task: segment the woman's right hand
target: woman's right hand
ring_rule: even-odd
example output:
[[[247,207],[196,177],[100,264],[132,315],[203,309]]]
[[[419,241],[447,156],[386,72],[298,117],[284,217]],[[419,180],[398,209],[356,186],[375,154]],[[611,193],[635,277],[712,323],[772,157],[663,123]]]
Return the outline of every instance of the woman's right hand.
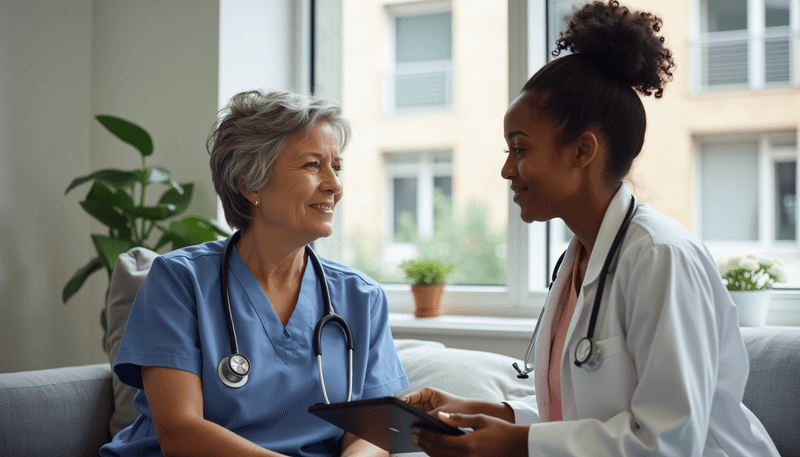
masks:
[[[425,388],[406,396],[402,399],[411,405],[429,413],[435,415],[440,411],[451,413],[459,413],[470,414],[471,410],[470,406],[475,402],[471,400],[453,395],[437,389],[431,388]]]
[[[405,396],[403,400],[416,407],[435,416],[441,411],[448,413],[475,414],[483,414],[499,418],[511,423],[515,421],[513,410],[506,403],[499,403],[476,400],[461,397],[433,388],[425,388]]]

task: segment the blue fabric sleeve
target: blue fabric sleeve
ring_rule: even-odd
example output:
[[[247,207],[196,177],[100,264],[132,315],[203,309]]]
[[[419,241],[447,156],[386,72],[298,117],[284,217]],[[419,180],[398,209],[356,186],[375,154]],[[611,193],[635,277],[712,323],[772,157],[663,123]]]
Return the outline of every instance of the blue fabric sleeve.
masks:
[[[121,343],[114,370],[121,382],[143,390],[141,374],[141,366],[157,366],[180,369],[201,375],[201,354],[198,330],[196,302],[188,271],[184,271],[183,281],[171,264],[161,256],[155,259],[132,307]]]
[[[385,293],[381,287],[376,285],[371,295],[370,312],[371,319],[370,340],[368,363],[362,396],[362,399],[376,398],[391,395],[410,386],[396,351],[388,320],[388,300]]]

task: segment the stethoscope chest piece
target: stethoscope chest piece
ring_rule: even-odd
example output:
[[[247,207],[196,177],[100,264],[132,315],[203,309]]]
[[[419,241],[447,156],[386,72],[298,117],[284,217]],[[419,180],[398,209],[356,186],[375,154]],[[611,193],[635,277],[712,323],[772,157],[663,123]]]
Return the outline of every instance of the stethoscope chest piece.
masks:
[[[242,386],[247,382],[250,369],[250,362],[246,357],[240,354],[234,354],[221,360],[218,366],[218,374],[222,382],[226,385],[232,388],[238,388]]]
[[[577,367],[585,369],[589,371],[593,371],[600,367],[602,363],[603,356],[601,347],[595,344],[591,338],[585,337],[579,341],[579,342],[575,349],[575,358],[574,363]]]

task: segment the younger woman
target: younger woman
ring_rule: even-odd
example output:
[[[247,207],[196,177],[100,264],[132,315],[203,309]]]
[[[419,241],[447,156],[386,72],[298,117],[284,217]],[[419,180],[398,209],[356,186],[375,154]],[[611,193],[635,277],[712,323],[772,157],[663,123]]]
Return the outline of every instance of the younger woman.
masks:
[[[507,110],[504,123],[509,155],[502,169],[526,222],[561,218],[574,234],[547,300],[534,355],[536,395],[520,401],[493,403],[464,399],[429,388],[406,397],[407,402],[434,413],[453,426],[474,428],[474,432],[456,438],[419,429],[412,436],[430,456],[779,456],[761,422],[741,403],[748,372],[748,359],[739,330],[737,312],[719,276],[715,262],[703,244],[684,227],[634,199],[623,181],[643,145],[646,124],[644,108],[636,92],[660,98],[674,66],[671,53],[658,35],[662,20],[646,12],[633,12],[613,0],[606,4],[597,1],[577,10],[558,42],[555,55],[566,49],[570,54],[548,63],[531,78]],[[599,289],[601,301],[593,318],[594,301]],[[581,343],[593,327],[592,344]],[[612,249],[617,233],[622,233],[618,249]],[[603,265],[608,255],[611,259],[607,276]]]

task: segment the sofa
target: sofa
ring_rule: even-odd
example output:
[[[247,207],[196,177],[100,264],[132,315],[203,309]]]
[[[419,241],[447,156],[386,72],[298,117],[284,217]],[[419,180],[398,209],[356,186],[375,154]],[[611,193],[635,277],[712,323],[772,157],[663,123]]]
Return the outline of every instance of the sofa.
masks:
[[[10,457],[23,456],[96,456],[99,448],[110,439],[109,424],[115,407],[112,380],[113,375],[108,364],[99,364],[15,373],[0,373],[0,456]],[[786,327],[741,328],[750,359],[750,374],[744,395],[744,402],[765,425],[782,456],[800,456],[800,328]],[[504,355],[445,347],[440,343],[418,340],[396,340],[395,344],[411,385],[398,396],[425,386],[437,387],[459,395],[497,401],[507,398],[518,398],[533,393],[533,380],[517,380],[510,365],[515,360]]]

